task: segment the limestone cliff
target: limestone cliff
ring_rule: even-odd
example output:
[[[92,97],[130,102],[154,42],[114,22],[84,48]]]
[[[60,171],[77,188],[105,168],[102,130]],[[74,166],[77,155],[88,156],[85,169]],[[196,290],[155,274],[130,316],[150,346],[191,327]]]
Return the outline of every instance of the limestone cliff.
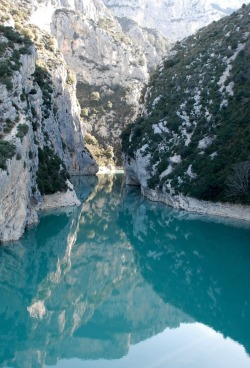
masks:
[[[7,26],[0,26],[0,184],[1,188],[0,203],[0,241],[4,241],[18,239],[22,234],[26,226],[37,221],[37,213],[38,205],[42,200],[41,195],[48,194],[58,191],[68,191],[73,203],[78,202],[70,184],[68,184],[69,174],[88,174],[97,172],[97,166],[84,146],[84,134],[85,128],[80,118],[80,108],[75,95],[75,80],[73,75],[67,67],[61,54],[57,51],[52,38],[35,27],[27,29],[25,25],[25,15],[11,3],[6,1],[1,4],[1,19]]]
[[[155,67],[169,47],[169,41],[156,31],[143,29],[134,22],[124,19],[116,20],[105,6],[101,0],[90,0],[86,2],[81,0],[73,2],[58,0],[54,2],[42,1],[32,1],[30,22],[34,23],[50,31],[57,38],[58,45],[68,64],[77,74],[77,96],[82,109],[82,117],[88,127],[88,132],[95,138],[90,137],[89,145],[99,161],[98,154],[103,156],[112,163],[121,164],[120,134],[128,122],[137,115],[141,91],[148,78],[148,71]]]

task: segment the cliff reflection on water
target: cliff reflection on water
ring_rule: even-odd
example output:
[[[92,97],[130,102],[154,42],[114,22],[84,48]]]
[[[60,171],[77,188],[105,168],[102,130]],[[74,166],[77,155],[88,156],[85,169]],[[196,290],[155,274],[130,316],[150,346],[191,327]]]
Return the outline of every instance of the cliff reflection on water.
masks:
[[[140,196],[137,188],[126,188],[122,176],[94,177],[74,178],[79,197],[84,201],[81,208],[72,209],[65,213],[55,212],[41,216],[39,227],[29,230],[21,241],[0,248],[0,365],[12,367],[32,367],[55,364],[62,358],[97,359],[117,359],[127,354],[131,346],[169,328],[177,328],[183,323],[191,324],[198,321],[242,344],[246,351],[250,353],[250,290],[248,283],[250,276],[249,227],[242,228],[237,224],[221,224],[205,221],[148,201]]]

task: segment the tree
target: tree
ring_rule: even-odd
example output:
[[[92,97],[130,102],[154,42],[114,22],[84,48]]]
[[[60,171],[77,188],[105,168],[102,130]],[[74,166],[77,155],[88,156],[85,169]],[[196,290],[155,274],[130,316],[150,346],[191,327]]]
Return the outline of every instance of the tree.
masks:
[[[246,196],[250,194],[250,160],[246,160],[248,161],[241,162],[235,165],[234,165],[232,174],[228,177],[226,184],[227,186],[227,195],[231,197],[239,197]]]

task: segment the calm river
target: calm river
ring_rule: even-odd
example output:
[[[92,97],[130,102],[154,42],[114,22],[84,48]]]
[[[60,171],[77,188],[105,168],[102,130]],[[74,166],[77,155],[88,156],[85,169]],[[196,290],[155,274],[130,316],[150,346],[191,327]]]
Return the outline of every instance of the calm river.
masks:
[[[29,230],[20,241],[0,247],[0,367],[119,368],[250,368],[250,226],[243,222],[209,218],[177,211],[158,203],[151,202],[141,196],[137,187],[125,187],[122,175],[114,177],[109,176],[74,178],[78,193],[83,202],[81,207],[64,213],[54,212],[41,216],[39,225]]]

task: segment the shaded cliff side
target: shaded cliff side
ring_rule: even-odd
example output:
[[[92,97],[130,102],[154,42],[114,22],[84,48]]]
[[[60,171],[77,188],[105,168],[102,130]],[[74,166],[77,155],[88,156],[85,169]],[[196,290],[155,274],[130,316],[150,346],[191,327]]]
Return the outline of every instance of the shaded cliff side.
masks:
[[[76,197],[68,180],[70,174],[88,174],[97,172],[97,165],[84,146],[84,137],[85,127],[80,118],[80,108],[75,96],[75,77],[56,48],[54,38],[35,27],[27,26],[28,14],[22,11],[11,2],[3,1],[0,8],[0,16],[3,23],[0,28],[0,178],[1,192],[0,205],[1,209],[0,225],[1,231],[0,240],[11,240],[19,238],[22,234],[26,225],[36,222],[38,205],[42,200],[41,195],[69,191],[73,199],[72,205],[76,201]]]

